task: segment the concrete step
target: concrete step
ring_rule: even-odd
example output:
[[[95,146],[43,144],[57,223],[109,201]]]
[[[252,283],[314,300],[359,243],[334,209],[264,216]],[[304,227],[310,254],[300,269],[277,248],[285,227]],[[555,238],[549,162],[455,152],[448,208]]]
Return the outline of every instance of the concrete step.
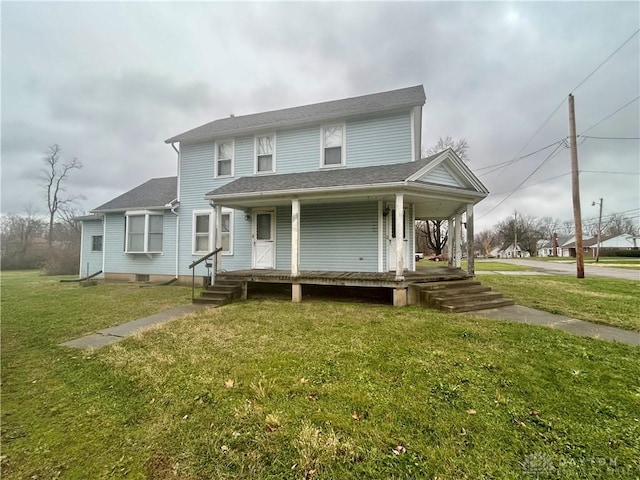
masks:
[[[463,280],[441,281],[437,282],[415,283],[410,286],[420,289],[422,291],[446,290],[461,288],[472,286],[481,285],[480,281],[469,279],[465,279]]]
[[[216,282],[214,285],[207,287],[206,291],[232,292],[238,291],[241,289],[240,285],[234,284],[220,284]]]
[[[439,308],[446,306],[453,306],[471,303],[501,299],[504,297],[500,292],[485,291],[469,295],[450,297],[438,297],[430,299],[430,305]]]
[[[202,297],[197,297],[192,300],[192,303],[197,304],[205,304],[219,306],[225,305],[231,302],[231,300],[229,299],[221,299]]]
[[[216,299],[231,299],[235,296],[234,292],[224,291],[210,290],[206,290],[201,292],[200,296],[201,298]]]
[[[507,306],[513,305],[516,303],[510,299],[501,298],[503,299],[490,300],[474,302],[470,302],[461,304],[448,306],[443,306],[439,308],[444,311],[457,313],[462,312],[468,312],[478,310],[482,310]]]
[[[491,291],[491,287],[486,286],[478,284],[479,285],[473,285],[455,288],[427,291],[421,291],[422,295],[427,298],[441,298],[457,296],[462,296],[474,294],[484,292]]]

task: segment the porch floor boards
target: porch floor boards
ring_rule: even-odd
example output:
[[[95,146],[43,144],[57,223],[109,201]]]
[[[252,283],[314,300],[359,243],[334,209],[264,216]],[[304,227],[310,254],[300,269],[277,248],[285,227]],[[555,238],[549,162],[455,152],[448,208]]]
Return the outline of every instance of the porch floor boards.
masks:
[[[259,269],[224,271],[216,274],[216,280],[231,280],[249,282],[278,283],[351,286],[405,288],[414,283],[430,282],[467,279],[471,277],[460,268],[444,267],[433,267],[424,272],[404,271],[404,281],[395,281],[395,272],[357,272],[335,271],[313,271],[303,270],[297,278],[292,278],[290,270],[263,270]]]

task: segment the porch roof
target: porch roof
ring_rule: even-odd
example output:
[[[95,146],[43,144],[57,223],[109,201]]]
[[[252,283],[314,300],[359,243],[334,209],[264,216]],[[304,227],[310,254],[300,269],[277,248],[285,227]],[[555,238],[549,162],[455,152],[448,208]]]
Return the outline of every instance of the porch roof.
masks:
[[[355,200],[359,197],[371,200],[392,200],[395,193],[404,193],[407,201],[421,206],[416,211],[416,218],[447,218],[464,208],[469,204],[475,204],[485,197],[489,192],[452,150],[448,150],[414,162],[352,168],[339,168],[299,173],[246,177],[242,177],[206,194],[205,198],[216,204],[239,209],[245,209],[262,205],[268,200],[271,205],[285,205],[294,197],[304,201],[340,201],[348,197]],[[446,163],[460,180],[460,185],[442,184],[431,181],[430,172]]]

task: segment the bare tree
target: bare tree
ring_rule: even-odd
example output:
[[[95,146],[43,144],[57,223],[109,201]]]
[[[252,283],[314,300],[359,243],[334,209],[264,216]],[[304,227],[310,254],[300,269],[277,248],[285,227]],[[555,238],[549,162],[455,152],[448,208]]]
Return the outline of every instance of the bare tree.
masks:
[[[43,160],[46,165],[43,171],[44,186],[47,193],[47,205],[49,214],[48,235],[48,242],[50,247],[53,241],[54,223],[55,217],[57,213],[83,197],[80,195],[65,195],[66,190],[64,184],[65,179],[68,177],[70,171],[74,169],[82,169],[82,163],[75,158],[70,162],[62,162],[60,155],[61,151],[60,147],[57,144],[51,145]]]
[[[488,256],[493,248],[498,245],[498,236],[495,230],[491,229],[490,230],[486,230],[479,233],[475,236],[475,241],[484,256]]]
[[[524,214],[519,214],[516,216],[511,216],[496,225],[496,229],[502,241],[511,243],[515,241],[516,235],[518,244],[522,249],[529,252],[531,256],[537,255],[537,242],[546,237],[540,226],[538,220],[532,216]]]
[[[610,236],[617,236],[623,234],[628,234],[635,235],[639,233],[638,228],[633,222],[633,220],[620,214],[612,214],[602,227],[603,235]]]
[[[36,247],[39,240],[44,242],[44,237],[45,225],[31,205],[25,206],[25,214],[17,214],[3,215],[0,219],[0,240],[2,264],[2,269],[13,269],[36,268],[43,259],[44,252],[40,251]]]
[[[426,221],[420,221],[416,222],[416,232],[418,236],[425,239],[428,247],[437,255],[441,255],[444,248],[447,242],[448,236],[446,225],[446,221],[442,220],[428,220]]]
[[[455,141],[451,136],[447,136],[444,138],[440,137],[435,145],[423,151],[423,156],[430,156],[450,148],[465,162],[469,162],[470,159],[467,152],[469,147],[466,139],[462,139]]]

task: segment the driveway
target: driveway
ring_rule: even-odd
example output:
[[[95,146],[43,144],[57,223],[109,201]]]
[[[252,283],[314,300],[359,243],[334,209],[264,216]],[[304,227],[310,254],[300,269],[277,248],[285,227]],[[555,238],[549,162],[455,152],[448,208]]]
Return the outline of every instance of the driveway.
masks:
[[[571,263],[562,263],[554,261],[540,261],[528,259],[491,259],[492,262],[497,262],[520,265],[540,270],[547,273],[555,274],[576,275],[576,266],[575,262]],[[609,267],[604,267],[589,265],[585,265],[585,277],[605,277],[640,281],[640,270],[629,269]]]

